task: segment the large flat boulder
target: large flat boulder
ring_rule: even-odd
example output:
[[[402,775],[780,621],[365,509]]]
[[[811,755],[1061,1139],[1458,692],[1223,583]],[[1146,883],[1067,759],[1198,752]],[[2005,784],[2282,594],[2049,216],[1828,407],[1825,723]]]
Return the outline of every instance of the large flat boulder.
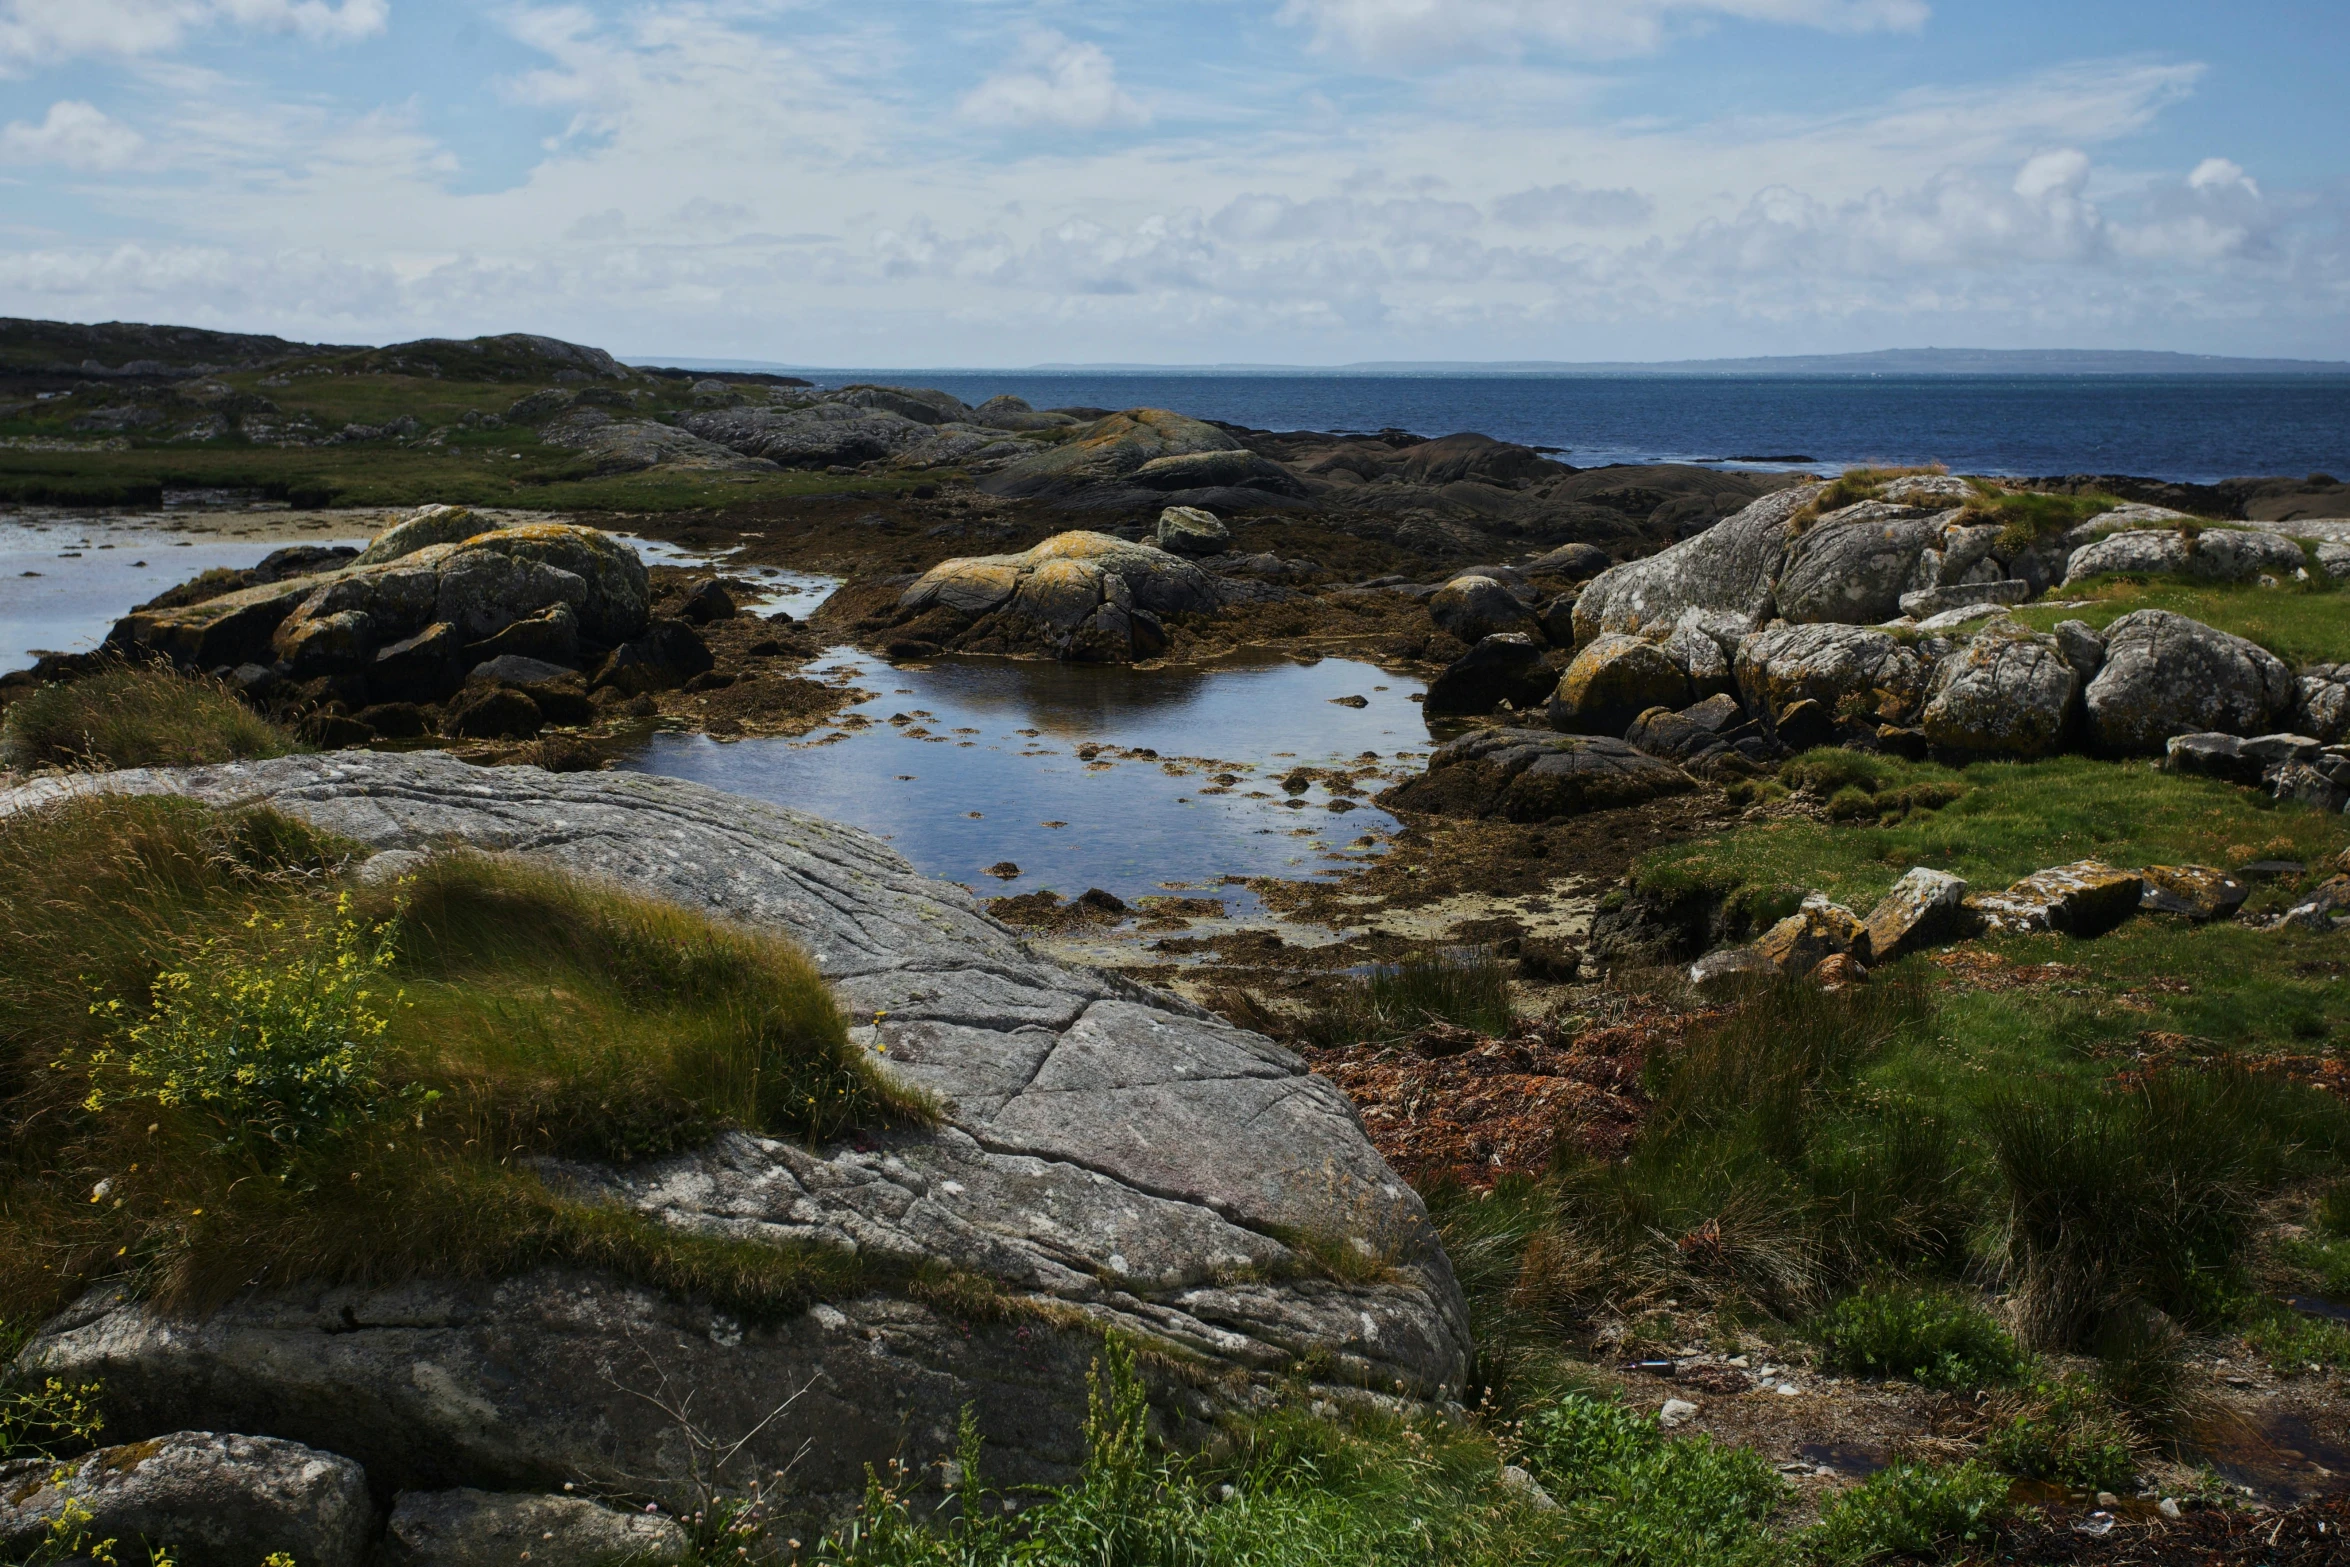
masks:
[[[2206,732],[2250,736],[2268,733],[2291,712],[2300,693],[2291,669],[2257,644],[2169,611],[2148,608],[2123,616],[2107,627],[2103,637],[2104,661],[2084,692],[2090,733],[2100,748],[2112,753],[2160,753],[2173,735]]]
[[[728,1476],[791,1469],[793,1487],[827,1507],[855,1500],[867,1465],[901,1456],[918,1469],[952,1450],[959,1411],[974,1409],[1004,1483],[1066,1479],[1081,1455],[1086,1369],[1112,1329],[1191,1369],[1166,1395],[1176,1421],[1264,1398],[1277,1378],[1440,1401],[1463,1388],[1470,1350],[1464,1305],[1425,1209],[1377,1155],[1344,1095],[1274,1043],[1120,979],[1043,960],[957,887],[920,876],[878,839],[840,825],[686,782],[632,774],[471,768],[441,754],[340,754],[256,764],[59,778],[0,794],[0,817],[74,791],[173,792],[216,803],[263,802],[383,852],[460,844],[526,856],[793,937],[812,955],[866,1044],[945,1105],[944,1123],[812,1147],[731,1134],[694,1153],[626,1166],[545,1165],[547,1179],[698,1235],[852,1248],[878,1261],[939,1264],[992,1284],[997,1305],[971,1313],[879,1289],[760,1322],[586,1272],[547,1269],[498,1279],[255,1291],[202,1321],[173,1320],[121,1289],[99,1289],[41,1330],[20,1359],[24,1372],[105,1382],[110,1432],[135,1438],[205,1424],[305,1442],[361,1461],[378,1489],[549,1491],[568,1479],[690,1502],[674,1408],[688,1398],[701,1430],[745,1440]],[[1333,1245],[1376,1264],[1334,1274],[1313,1259]]]
[[[2265,573],[2286,577],[2305,566],[2305,555],[2298,542],[2266,531],[2202,528],[2192,532],[2179,529],[2133,529],[2110,533],[2076,550],[2069,560],[2064,581],[2068,584],[2103,575],[2177,575],[2224,582],[2248,582]]]
[[[1494,817],[1523,822],[1547,821],[1694,790],[1696,782],[1676,766],[1638,750],[1621,739],[1526,729],[1483,729],[1459,737],[1432,752],[1423,774],[1380,794],[1378,802],[1390,809],[1451,816]]]

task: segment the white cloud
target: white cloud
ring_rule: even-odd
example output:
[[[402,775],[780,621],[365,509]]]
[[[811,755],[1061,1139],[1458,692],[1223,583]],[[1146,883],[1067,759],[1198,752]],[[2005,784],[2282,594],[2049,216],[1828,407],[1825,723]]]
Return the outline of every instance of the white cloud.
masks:
[[[962,99],[958,110],[963,118],[979,125],[1088,129],[1148,123],[1150,111],[1118,86],[1114,61],[1096,44],[1071,40],[1055,32],[1041,30],[1032,35],[1015,65],[985,80]]]
[[[1656,203],[1644,194],[1629,188],[1589,189],[1573,182],[1515,192],[1496,199],[1491,206],[1495,220],[1515,228],[1532,229],[1554,226],[1577,227],[1623,227],[1644,222],[1653,215]]]
[[[378,34],[388,25],[389,0],[122,0],[0,0],[0,70],[87,56],[138,56],[164,53],[179,47],[191,33],[217,25],[291,33],[313,42],[348,42]]]
[[[1675,31],[1730,19],[1794,25],[1840,32],[1917,29],[1931,13],[1923,0],[1284,0],[1282,19],[1311,28],[1317,45],[1393,66],[1438,64],[1479,55],[1510,54],[1533,44],[1612,55],[1654,51]]]
[[[52,105],[42,123],[14,122],[0,128],[0,161],[28,163],[57,163],[82,171],[103,171],[126,167],[145,145],[140,134],[84,101],[61,100]]]

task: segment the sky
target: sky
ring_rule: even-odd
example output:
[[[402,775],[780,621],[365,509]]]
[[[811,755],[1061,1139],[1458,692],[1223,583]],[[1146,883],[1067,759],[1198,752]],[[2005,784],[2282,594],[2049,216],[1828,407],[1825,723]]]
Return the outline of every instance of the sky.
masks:
[[[0,316],[174,322],[340,343],[531,330],[629,355],[865,366],[1689,358],[1927,346],[2136,348],[2350,360],[2350,5],[2333,0],[1247,0],[631,0],[0,0]]]

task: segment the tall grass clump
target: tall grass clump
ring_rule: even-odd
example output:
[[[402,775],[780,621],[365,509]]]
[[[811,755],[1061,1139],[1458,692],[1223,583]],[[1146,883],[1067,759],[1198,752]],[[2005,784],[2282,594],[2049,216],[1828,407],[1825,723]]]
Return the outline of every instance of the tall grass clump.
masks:
[[[111,662],[97,672],[70,682],[44,685],[10,703],[0,720],[0,765],[26,771],[48,767],[110,769],[189,766],[281,756],[306,750],[293,734],[251,710],[223,684],[209,677],[185,674],[163,665]]]
[[[2335,1163],[2347,1138],[2344,1110],[2322,1094],[2274,1077],[2224,1069],[2162,1072],[2121,1090],[2038,1083],[2002,1092],[1986,1106],[1981,1119],[2008,1198],[2003,1257],[2027,1340],[2049,1347],[2089,1348],[2117,1314],[2142,1303],[2191,1324],[2216,1320],[2234,1295],[2259,1201],[2286,1183]]]
[[[1839,1567],[1895,1556],[1921,1558],[1989,1544],[1998,1524],[2008,1514],[2009,1477],[1973,1460],[1959,1465],[1897,1464],[1870,1476],[1865,1482],[1829,1501],[1807,1542],[1816,1558]]]
[[[1453,1024],[1493,1036],[1507,1035],[1515,1022],[1504,965],[1488,950],[1481,948],[1406,958],[1398,964],[1375,966],[1369,973],[1351,978],[1306,1021],[1306,1033],[1317,1044],[1333,1045],[1403,1038],[1434,1023]]]
[[[928,1118],[929,1105],[872,1070],[807,958],[785,941],[508,857],[445,854],[398,886],[353,887],[348,845],[271,810],[218,811],[176,797],[79,798],[0,821],[0,1098],[11,1158],[0,1164],[0,1318],[39,1321],[87,1283],[116,1278],[174,1308],[202,1309],[249,1285],[312,1279],[374,1285],[420,1275],[490,1276],[541,1263],[574,1262],[765,1315],[855,1280],[853,1259],[672,1234],[624,1210],[572,1199],[531,1172],[546,1155],[617,1161],[680,1150],[727,1129],[822,1140],[855,1125]]]

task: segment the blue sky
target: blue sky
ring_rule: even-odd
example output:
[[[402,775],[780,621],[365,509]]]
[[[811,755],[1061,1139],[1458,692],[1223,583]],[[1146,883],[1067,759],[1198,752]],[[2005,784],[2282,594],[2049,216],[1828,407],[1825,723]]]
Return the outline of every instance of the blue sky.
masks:
[[[2350,359],[2350,6],[2133,0],[1097,0],[654,0],[472,5],[435,0],[0,0],[0,315],[183,322],[341,342],[530,329],[629,353],[883,366],[1087,361],[1340,363],[1360,359],[1646,359],[1911,346],[2120,347]]]

